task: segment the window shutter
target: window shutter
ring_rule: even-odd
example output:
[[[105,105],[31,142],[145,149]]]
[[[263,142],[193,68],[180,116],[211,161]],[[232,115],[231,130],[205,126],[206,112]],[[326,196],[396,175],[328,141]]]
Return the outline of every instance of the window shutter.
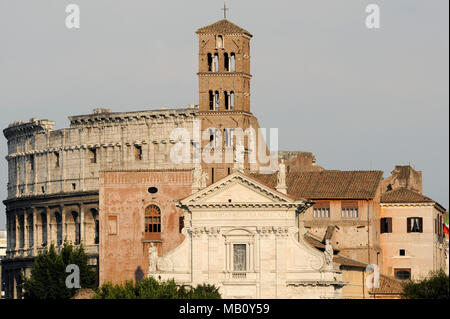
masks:
[[[419,218],[419,232],[422,233],[423,231],[423,218]]]
[[[411,231],[411,218],[407,218],[407,232],[410,233]]]
[[[388,225],[387,229],[388,227],[387,231],[388,233],[392,233],[392,218],[387,218],[387,225],[388,223],[387,227]]]

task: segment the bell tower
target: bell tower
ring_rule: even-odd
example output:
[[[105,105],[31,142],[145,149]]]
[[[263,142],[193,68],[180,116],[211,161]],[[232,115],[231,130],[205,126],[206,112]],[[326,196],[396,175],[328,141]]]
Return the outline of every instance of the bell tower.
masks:
[[[199,82],[199,111],[237,111],[250,112],[250,82],[251,78],[250,69],[250,42],[252,35],[247,31],[232,23],[225,18],[211,25],[201,28],[196,32],[199,37],[199,70],[198,74]]]
[[[250,147],[248,135],[238,146],[237,131],[248,132],[254,130],[256,135],[259,128],[258,119],[250,112],[250,82],[251,78],[250,69],[250,41],[252,36],[249,32],[227,20],[227,18],[197,30],[199,41],[199,69],[198,73],[199,85],[199,109],[198,114],[201,120],[202,134],[209,138],[202,137],[202,149],[213,149],[210,154],[218,154],[218,161],[210,162],[202,161],[202,170],[208,174],[208,185],[230,174],[237,169],[232,156],[226,154],[243,154],[244,158],[243,169],[246,173],[258,169],[259,164],[249,160],[249,151],[256,151],[256,146]]]

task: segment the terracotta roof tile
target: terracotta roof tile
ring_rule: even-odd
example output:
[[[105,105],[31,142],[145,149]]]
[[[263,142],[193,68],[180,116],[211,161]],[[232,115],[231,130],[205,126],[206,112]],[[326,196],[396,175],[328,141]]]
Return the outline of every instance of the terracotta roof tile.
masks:
[[[336,255],[333,257],[333,261],[341,265],[342,266],[348,266],[353,267],[364,268],[364,270],[367,266],[367,264],[363,262],[356,260],[350,258],[345,256],[340,255]]]
[[[224,19],[209,25],[201,28],[197,30],[196,34],[245,34],[251,37],[253,36],[249,33],[249,32],[242,28],[234,24],[226,19]]]
[[[394,295],[400,296],[403,292],[403,287],[401,281],[389,276],[381,274],[380,277],[380,287],[378,288],[374,288],[369,290],[369,293],[373,295],[375,294]]]
[[[319,240],[315,238],[314,238],[310,235],[309,234],[305,234],[304,237],[305,241],[311,246],[321,250],[325,249],[325,245]]]
[[[383,171],[347,171],[325,170],[318,172],[292,172],[286,175],[286,182],[288,189],[288,194],[294,196],[298,199],[304,198],[309,199],[361,199],[374,198],[378,187],[382,179]],[[260,174],[254,173],[251,176],[265,184],[275,188],[277,183],[277,173],[269,174]]]
[[[400,188],[398,189],[392,190],[385,193],[381,196],[381,202],[384,203],[434,203],[433,200],[421,194],[411,190],[404,188]]]

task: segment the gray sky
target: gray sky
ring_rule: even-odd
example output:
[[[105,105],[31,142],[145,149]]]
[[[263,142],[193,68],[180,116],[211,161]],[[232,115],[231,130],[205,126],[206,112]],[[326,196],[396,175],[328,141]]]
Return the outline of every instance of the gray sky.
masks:
[[[281,149],[311,151],[317,156],[318,164],[330,169],[381,169],[388,175],[396,164],[414,164],[417,170],[423,170],[423,193],[449,208],[449,172],[448,17],[448,0],[276,0],[227,0],[229,20],[252,32],[252,112],[258,117],[261,127],[279,127]],[[67,115],[89,114],[94,107],[107,107],[117,111],[145,110],[162,107],[180,108],[192,103],[198,104],[196,29],[222,19],[221,0],[70,0],[0,0],[0,127],[4,128],[15,120],[27,120],[33,117],[55,120],[57,128],[68,127]],[[65,26],[65,6],[70,3],[79,4],[81,11],[81,29],[68,31]],[[381,29],[371,31],[365,27],[365,8],[368,3],[379,4],[381,11]],[[7,167],[4,157],[7,153],[6,138],[0,144],[0,198],[6,199]],[[0,211],[0,229],[5,225],[4,206]]]

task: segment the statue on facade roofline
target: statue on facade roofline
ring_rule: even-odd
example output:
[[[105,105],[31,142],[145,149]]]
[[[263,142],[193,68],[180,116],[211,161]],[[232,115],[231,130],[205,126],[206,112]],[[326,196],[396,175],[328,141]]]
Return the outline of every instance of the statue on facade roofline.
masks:
[[[284,163],[284,159],[282,159],[280,165],[279,163],[278,178],[278,187],[285,187],[286,185],[286,168]]]
[[[198,162],[196,163],[195,164],[193,174],[193,188],[197,189],[201,187],[202,183],[202,168],[200,163]]]
[[[333,266],[333,248],[329,239],[326,239],[325,244],[325,252],[324,250],[325,257],[326,267],[330,269],[331,268],[332,270]]]
[[[208,174],[209,173],[203,172],[202,171],[201,180],[201,188],[205,188],[207,185],[207,180],[209,179]]]

